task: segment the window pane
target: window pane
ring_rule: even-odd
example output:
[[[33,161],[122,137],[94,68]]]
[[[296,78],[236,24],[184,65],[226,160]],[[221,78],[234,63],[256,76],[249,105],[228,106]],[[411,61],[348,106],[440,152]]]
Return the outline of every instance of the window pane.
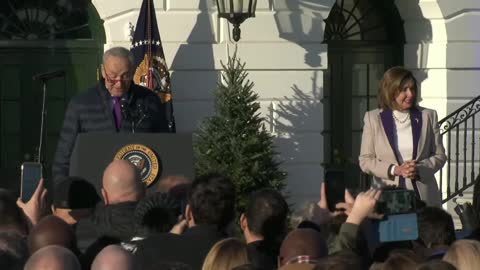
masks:
[[[378,94],[379,84],[384,72],[384,65],[382,64],[373,64],[369,65],[369,95],[371,96],[375,96]]]
[[[352,96],[366,95],[367,93],[366,88],[367,90],[367,71],[368,65],[364,64],[354,64],[352,68]]]

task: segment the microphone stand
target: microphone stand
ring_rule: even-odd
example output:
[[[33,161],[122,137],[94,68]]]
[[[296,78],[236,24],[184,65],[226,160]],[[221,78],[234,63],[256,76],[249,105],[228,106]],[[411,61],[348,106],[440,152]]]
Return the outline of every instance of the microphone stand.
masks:
[[[37,148],[38,150],[36,160],[37,163],[42,163],[43,159],[43,150],[44,140],[46,121],[47,110],[46,106],[47,88],[47,81],[60,76],[64,76],[65,72],[62,70],[60,71],[52,72],[38,75],[34,76],[32,80],[41,80],[42,84],[42,108],[41,113],[40,130],[39,143]]]
[[[141,104],[137,104],[137,107],[135,111],[131,116],[132,132],[133,133],[135,133],[136,129],[136,128],[147,116],[142,105]]]
[[[43,85],[42,90],[42,108],[41,112],[40,131],[40,136],[38,148],[37,160],[35,160],[39,163],[42,163],[42,152],[44,140],[44,131],[47,111],[46,104],[47,87],[46,83],[48,79],[47,80],[46,78],[41,80]]]
[[[137,121],[136,125],[139,125],[146,117],[147,116],[144,110],[144,108],[142,104],[137,104],[137,117],[138,121]]]

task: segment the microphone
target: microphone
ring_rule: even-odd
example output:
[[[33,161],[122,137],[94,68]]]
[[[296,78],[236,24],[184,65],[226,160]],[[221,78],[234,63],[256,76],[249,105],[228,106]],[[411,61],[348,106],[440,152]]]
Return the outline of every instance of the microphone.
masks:
[[[128,120],[126,119],[130,118],[130,112],[129,112],[127,99],[124,97],[123,96],[120,100],[121,110],[123,119]]]
[[[146,112],[145,109],[144,104],[140,102],[137,102],[136,105],[136,112],[137,118],[138,120],[136,124],[137,126],[147,117],[148,117]]]
[[[139,102],[135,105],[137,105],[137,113],[141,116],[145,114],[144,109],[144,107],[142,103]]]
[[[35,80],[42,80],[44,81],[52,79],[57,77],[61,77],[65,75],[65,70],[61,69],[60,70],[50,71],[44,73],[40,73],[33,76],[32,79]]]

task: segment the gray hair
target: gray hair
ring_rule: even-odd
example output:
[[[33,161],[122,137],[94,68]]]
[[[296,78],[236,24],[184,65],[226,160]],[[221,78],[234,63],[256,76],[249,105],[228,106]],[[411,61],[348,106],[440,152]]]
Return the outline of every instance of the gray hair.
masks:
[[[113,47],[104,52],[103,57],[103,64],[105,64],[107,58],[111,56],[114,57],[124,58],[128,59],[129,62],[132,67],[134,63],[134,57],[131,51],[123,47]]]

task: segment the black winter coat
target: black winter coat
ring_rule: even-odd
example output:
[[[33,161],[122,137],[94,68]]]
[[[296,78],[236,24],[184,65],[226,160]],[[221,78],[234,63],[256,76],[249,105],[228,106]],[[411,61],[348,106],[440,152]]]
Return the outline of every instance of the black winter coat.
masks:
[[[52,168],[53,179],[63,176],[68,176],[70,161],[70,157],[74,147],[77,135],[83,133],[95,131],[112,132],[132,132],[132,122],[136,119],[139,123],[135,128],[135,132],[168,132],[168,122],[165,116],[165,109],[158,96],[147,88],[132,83],[125,99],[124,119],[120,130],[116,129],[113,113],[113,107],[110,94],[106,88],[104,82],[100,81],[97,85],[78,95],[72,98],[66,110],[63,126],[58,143]],[[146,115],[140,122],[139,115]]]

